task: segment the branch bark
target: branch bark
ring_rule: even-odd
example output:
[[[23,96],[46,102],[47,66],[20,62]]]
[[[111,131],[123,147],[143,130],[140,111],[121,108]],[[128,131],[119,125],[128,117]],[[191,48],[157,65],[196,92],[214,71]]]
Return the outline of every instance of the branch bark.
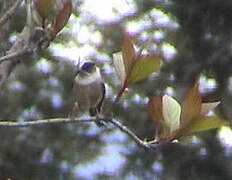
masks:
[[[15,12],[20,5],[23,1],[24,0],[17,0],[12,7],[10,7],[8,11],[4,13],[4,14],[0,19],[0,27],[2,27],[8,20],[12,18]]]
[[[155,147],[153,143],[152,144],[139,138],[138,136],[125,126],[118,121],[114,119],[113,119],[109,121],[111,123],[118,128],[123,132],[127,134],[129,136],[139,145],[146,148],[150,149]]]
[[[15,52],[19,51],[28,45],[30,34],[31,36],[30,29],[26,23],[24,28],[21,33],[18,37],[15,44],[11,47],[6,56]],[[17,61],[13,61],[5,61],[0,63],[0,90],[2,89],[7,79],[12,71],[19,60]],[[8,11],[8,15],[6,15],[6,17],[1,18],[1,21],[4,25],[4,23],[9,21],[9,19],[11,23],[11,19],[8,17],[12,15],[20,4],[21,1],[16,1],[16,2]],[[29,16],[28,13],[27,16]],[[29,1],[28,4],[29,6]],[[9,15],[10,13],[11,15]]]
[[[36,120],[22,121],[11,121],[13,120],[7,121],[0,121],[0,127],[8,127],[17,128],[26,127],[39,126],[56,125],[64,124],[69,123],[81,123],[92,122],[96,121],[96,118],[88,118],[84,119],[78,118],[73,119],[67,118],[53,118],[49,119]],[[100,120],[102,119],[97,119]]]
[[[39,126],[58,125],[70,123],[87,123],[99,121],[102,121],[106,123],[110,123],[112,124],[126,134],[138,144],[138,145],[147,149],[153,149],[157,147],[158,146],[158,142],[152,141],[148,142],[141,139],[133,132],[121,123],[118,121],[114,119],[96,118],[76,118],[72,119],[68,118],[53,118],[49,119],[36,120],[20,121],[11,121],[13,120],[7,121],[0,121],[0,127],[3,128],[17,128],[28,127]]]
[[[16,64],[17,64],[22,60],[35,52],[38,52],[47,48],[50,43],[54,38],[53,39],[49,37],[49,33],[51,32],[44,28],[44,32],[40,33],[40,38],[37,37],[38,33],[38,29],[37,29],[33,19],[32,14],[31,0],[26,0],[25,3],[26,3],[27,17],[26,23],[21,33],[18,37],[15,44],[12,46],[5,56],[0,57],[0,91],[1,91],[10,74],[14,68]],[[16,5],[15,4],[12,8],[10,12],[16,9]],[[7,17],[3,18],[1,20],[3,22],[7,20]],[[33,39],[38,39],[34,42],[33,43]],[[17,2],[19,3],[22,1],[18,0]]]

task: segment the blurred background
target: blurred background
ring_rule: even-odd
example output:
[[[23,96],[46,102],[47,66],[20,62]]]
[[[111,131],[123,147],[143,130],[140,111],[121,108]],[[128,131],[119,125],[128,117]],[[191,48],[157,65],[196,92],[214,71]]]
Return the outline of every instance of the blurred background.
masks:
[[[114,116],[142,139],[154,139],[155,128],[149,117],[146,106],[149,97],[166,93],[170,94],[180,101],[188,90],[198,78],[204,102],[217,101],[222,101],[216,111],[222,116],[231,121],[232,93],[232,4],[232,0],[206,0],[202,1],[194,0],[97,0],[73,0],[74,11],[70,18],[68,23],[59,36],[50,44],[49,48],[22,61],[14,69],[0,94],[0,117],[2,121],[12,120],[25,121],[31,119],[40,119],[60,117],[67,117],[72,99],[72,87],[75,71],[75,66],[80,58],[89,58],[94,60],[100,68],[107,84],[107,102],[111,102],[119,89],[120,83],[115,74],[112,62],[112,55],[121,49],[122,34],[128,31],[137,47],[143,47],[146,51],[155,53],[162,57],[164,62],[161,70],[147,79],[132,86],[115,109]],[[100,128],[93,123],[71,124],[21,128],[0,128],[0,179],[134,179],[232,179],[232,133],[229,127],[200,133],[184,145],[174,144],[166,145],[153,151],[147,150],[139,146],[123,132],[111,125]],[[0,44],[1,56],[13,45],[25,24],[26,14],[24,2],[17,11],[8,36]],[[5,4],[12,1],[0,0],[0,8],[4,10]]]

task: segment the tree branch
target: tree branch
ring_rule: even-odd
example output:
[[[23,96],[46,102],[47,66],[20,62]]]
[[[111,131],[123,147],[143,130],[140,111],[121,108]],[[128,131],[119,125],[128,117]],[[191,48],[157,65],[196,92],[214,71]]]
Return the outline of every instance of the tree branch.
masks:
[[[46,49],[50,43],[53,39],[50,37],[51,33],[49,29],[45,29],[43,33],[41,33],[40,38],[36,38],[37,36],[38,28],[35,27],[32,21],[31,8],[30,0],[28,0],[24,3],[26,3],[27,13],[27,20],[25,25],[24,28],[21,33],[18,37],[15,44],[12,46],[5,56],[1,57],[0,58],[0,90],[2,89],[7,79],[17,63],[24,58],[29,55],[39,51],[42,50]],[[39,39],[35,42],[31,42],[34,38]]]
[[[123,132],[127,134],[129,136],[139,145],[146,148],[151,149],[156,147],[157,143],[158,142],[151,141],[152,143],[142,140],[134,133],[129,129],[118,121],[114,119],[113,119],[109,121],[111,123],[118,128]]]
[[[19,60],[19,58],[16,62],[16,60],[8,61],[4,61],[4,57],[5,58],[9,55],[10,57],[13,53],[14,56],[14,52],[19,52],[23,49],[29,45],[29,42],[31,34],[30,32],[31,32],[30,28],[27,24],[27,21],[22,31],[18,37],[15,43],[10,49],[7,53],[7,55],[3,57],[3,61],[0,64],[0,90],[2,89],[4,85],[10,74]],[[30,5],[30,2],[26,2],[27,7],[31,6]],[[27,16],[29,16],[28,13]]]
[[[1,63],[7,60],[16,61],[20,60],[23,57],[27,55],[32,53],[33,52],[33,48],[29,47],[23,47],[25,48],[18,50],[20,51],[13,52],[10,54],[8,54],[2,57],[0,57],[0,63]]]
[[[0,121],[0,128],[18,128],[25,127],[40,126],[57,125],[71,123],[86,123],[100,121],[104,121],[104,122],[113,124],[114,126],[118,128],[132,138],[138,145],[147,149],[153,149],[158,146],[158,143],[153,141],[148,142],[141,139],[134,133],[129,129],[118,121],[114,119],[110,119],[98,118],[76,118],[72,119],[68,118],[52,118],[50,119],[35,120],[21,121]]]
[[[50,119],[35,120],[21,121],[0,121],[0,127],[12,127],[16,128],[25,127],[40,126],[53,125],[57,125],[69,123],[80,123],[93,122],[97,120],[95,119],[97,118],[85,118],[87,119],[79,118],[72,119],[68,118],[54,118]],[[98,120],[102,120],[103,119],[96,119]]]
[[[23,0],[17,0],[14,5],[10,8],[9,9],[8,11],[4,13],[4,14],[0,19],[0,27],[2,27],[14,14],[17,8],[19,7]]]

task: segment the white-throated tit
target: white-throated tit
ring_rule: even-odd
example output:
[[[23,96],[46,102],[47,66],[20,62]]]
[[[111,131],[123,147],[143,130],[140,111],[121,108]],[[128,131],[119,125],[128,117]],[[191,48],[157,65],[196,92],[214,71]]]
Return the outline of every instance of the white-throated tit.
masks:
[[[94,62],[93,62],[89,60],[83,63],[79,68],[78,64],[78,69],[75,78],[73,88],[74,104],[71,112],[69,116],[70,118],[74,118],[77,113],[81,110],[89,110],[90,115],[92,116],[96,116],[100,114],[101,112],[103,101],[105,97],[105,86],[101,76],[100,69],[96,66]]]

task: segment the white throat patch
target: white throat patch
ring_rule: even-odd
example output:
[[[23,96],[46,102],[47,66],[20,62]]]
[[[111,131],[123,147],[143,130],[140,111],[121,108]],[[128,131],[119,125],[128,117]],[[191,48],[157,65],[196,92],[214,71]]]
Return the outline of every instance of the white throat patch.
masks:
[[[94,73],[91,73],[84,77],[81,77],[77,75],[75,78],[75,82],[82,85],[87,85],[92,83],[96,81],[100,81],[101,80],[101,76],[99,68],[96,68],[96,71],[92,72]]]

